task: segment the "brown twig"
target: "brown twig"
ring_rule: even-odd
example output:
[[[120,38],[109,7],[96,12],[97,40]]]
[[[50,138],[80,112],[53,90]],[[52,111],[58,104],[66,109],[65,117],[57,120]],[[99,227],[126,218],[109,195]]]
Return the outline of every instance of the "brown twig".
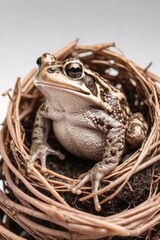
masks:
[[[104,237],[119,235],[120,236],[138,236],[154,226],[160,222],[160,195],[158,185],[160,182],[160,177],[152,170],[151,185],[148,197],[142,204],[113,215],[105,217],[100,216],[81,211],[72,207],[62,198],[61,193],[65,194],[69,192],[69,185],[78,180],[70,178],[48,168],[45,175],[42,175],[38,163],[32,170],[31,174],[26,175],[26,165],[29,158],[29,145],[27,145],[25,128],[22,124],[29,121],[33,110],[41,97],[34,85],[34,79],[37,73],[37,69],[34,69],[22,80],[18,78],[12,98],[9,93],[11,89],[7,90],[3,95],[8,95],[10,99],[6,121],[0,135],[0,150],[4,163],[1,170],[14,197],[11,201],[6,194],[0,191],[0,208],[24,229],[37,239],[96,239]],[[149,120],[150,128],[147,138],[141,147],[134,154],[130,154],[127,159],[122,163],[109,175],[104,178],[104,187],[98,190],[97,194],[102,196],[101,204],[113,199],[121,192],[127,183],[132,191],[132,187],[129,180],[139,172],[156,163],[160,163],[160,90],[157,86],[160,82],[160,78],[149,72],[148,69],[150,65],[144,69],[129,60],[122,54],[117,53],[117,47],[114,52],[114,43],[101,44],[86,46],[78,45],[78,40],[75,40],[61,50],[55,53],[56,58],[60,60],[70,57],[75,56],[83,60],[85,65],[98,70],[102,75],[110,80],[115,84],[122,84],[125,90],[134,91],[143,101],[143,103],[149,110],[147,114]],[[20,237],[0,226],[1,235],[5,236],[8,239],[20,240],[25,238]],[[95,196],[91,192],[91,188],[83,186],[83,192],[84,196],[79,199],[84,202]],[[109,70],[110,68],[117,71],[117,76],[111,76]],[[55,224],[64,228],[57,231]],[[46,221],[51,224],[48,226],[43,225]],[[106,195],[111,189],[113,194]],[[36,219],[42,220],[36,223]],[[134,87],[133,80],[136,85]],[[22,184],[23,188],[19,188]]]

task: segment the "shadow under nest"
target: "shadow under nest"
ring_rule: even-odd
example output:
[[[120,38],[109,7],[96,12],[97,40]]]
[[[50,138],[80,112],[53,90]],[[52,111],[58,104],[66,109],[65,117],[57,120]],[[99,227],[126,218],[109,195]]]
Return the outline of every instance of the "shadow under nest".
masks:
[[[132,112],[141,112],[148,124],[149,129],[147,138],[140,149],[135,149],[128,147],[127,151],[116,169],[101,182],[99,198],[102,204],[102,208],[101,212],[95,212],[92,195],[90,198],[91,191],[90,182],[83,187],[81,195],[73,195],[68,188],[81,174],[89,170],[96,163],[91,161],[83,160],[72,155],[60,146],[51,130],[48,141],[51,146],[65,154],[66,158],[62,161],[52,156],[48,156],[47,161],[48,172],[44,175],[40,173],[40,165],[36,163],[36,168],[29,176],[26,171],[26,165],[29,155],[29,151],[31,144],[31,138],[36,112],[44,99],[38,90],[34,86],[33,81],[36,71],[34,70],[21,82],[17,81],[8,113],[1,136],[3,143],[1,150],[3,166],[1,170],[5,189],[5,195],[13,202],[17,204],[16,213],[16,218],[13,214],[13,205],[8,209],[5,205],[6,197],[0,204],[1,209],[19,224],[23,229],[10,227],[10,230],[23,237],[29,239],[112,239],[116,240],[125,239],[137,239],[138,233],[143,234],[140,239],[145,239],[149,236],[154,240],[159,240],[159,227],[156,226],[160,221],[160,211],[156,208],[149,214],[143,214],[138,218],[137,209],[142,205],[142,210],[138,211],[144,213],[143,204],[147,206],[150,200],[160,204],[160,188],[159,184],[160,178],[160,157],[158,157],[160,153],[160,140],[159,133],[160,127],[159,114],[159,90],[156,84],[159,80],[156,76],[148,72],[148,69],[142,69],[128,60],[123,55],[119,55],[116,48],[112,51],[113,44],[86,46],[81,46],[74,42],[55,54],[58,59],[63,60],[69,57],[78,57],[90,69],[97,72],[102,76],[110,81],[112,85],[118,88],[125,93]],[[48,204],[54,205],[59,211],[52,217],[47,211],[45,216],[40,214],[40,206],[34,202],[34,198],[38,199],[44,208],[41,213],[44,213],[45,205]],[[114,226],[107,225],[108,227],[99,222],[97,233],[92,229],[96,223],[96,216],[98,221],[106,220]],[[20,209],[19,205],[37,211],[37,215],[32,215],[25,209],[21,209],[22,216],[17,218]],[[60,217],[60,213],[64,214],[66,209],[66,216],[71,218],[70,222]],[[90,229],[84,228],[92,223],[92,216],[95,221],[92,225]],[[74,221],[70,215],[71,213],[78,214]],[[70,226],[72,222],[82,227],[76,227]],[[29,196],[33,201],[25,200],[25,196]],[[126,215],[127,210],[133,210],[133,213]],[[65,209],[64,203],[68,204],[71,208]],[[24,223],[24,219],[28,219],[28,225]],[[48,229],[56,230],[51,234]],[[34,229],[29,223],[35,223]],[[42,226],[43,230],[38,230],[38,226]],[[50,203],[48,199],[52,199],[55,202]],[[86,217],[83,223],[83,212]],[[64,208],[57,204],[58,200]],[[19,175],[14,169],[18,169]],[[132,220],[127,222],[130,216]],[[118,226],[124,228],[124,232]],[[136,230],[142,227],[142,231]],[[22,192],[27,195],[21,196]],[[5,216],[2,211],[2,218]],[[36,188],[36,193],[32,190]],[[150,211],[148,206],[146,211]],[[26,230],[25,234],[22,229]],[[80,213],[75,210],[72,209],[77,209]],[[137,214],[137,218],[133,216]],[[152,229],[155,225],[155,230]],[[57,220],[55,220],[57,214]]]

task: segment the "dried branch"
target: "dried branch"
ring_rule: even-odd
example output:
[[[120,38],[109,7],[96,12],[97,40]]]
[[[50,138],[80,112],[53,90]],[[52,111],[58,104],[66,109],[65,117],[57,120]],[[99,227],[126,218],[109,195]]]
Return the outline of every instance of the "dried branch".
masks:
[[[75,181],[80,181],[77,179],[73,179],[51,169],[47,169],[45,176],[41,173],[39,164],[36,164],[29,175],[26,172],[26,166],[29,159],[29,146],[27,138],[27,129],[23,124],[33,121],[32,117],[33,111],[39,103],[42,97],[34,85],[34,79],[38,69],[34,69],[22,80],[18,77],[12,97],[9,89],[3,95],[8,95],[10,99],[6,120],[3,128],[0,134],[0,150],[3,160],[3,168],[1,168],[1,177],[4,176],[4,185],[7,183],[8,190],[12,192],[12,199],[9,199],[9,195],[0,191],[0,208],[24,229],[37,239],[84,239],[97,239],[110,236],[138,236],[156,225],[160,222],[160,195],[159,190],[160,178],[159,174],[152,172],[150,188],[148,198],[142,203],[137,206],[125,210],[117,214],[104,217],[92,214],[76,209],[69,205],[64,196],[69,193],[69,186]],[[123,91],[127,93],[129,91],[134,94],[138,95],[139,101],[138,106],[133,104],[133,98],[129,99],[131,108],[136,108],[144,113],[150,125],[150,129],[147,137],[141,148],[134,153],[130,154],[127,159],[120,164],[112,173],[104,178],[104,186],[96,193],[101,196],[101,204],[114,199],[124,188],[128,184],[132,192],[132,187],[129,181],[139,172],[155,164],[160,162],[160,90],[158,86],[160,83],[160,78],[148,71],[150,65],[146,68],[142,68],[126,58],[123,53],[118,53],[114,43],[100,44],[88,46],[78,45],[78,40],[75,40],[55,54],[56,58],[60,60],[75,56],[83,61],[85,65],[98,72],[104,77],[110,80],[115,86],[118,84],[122,85]],[[0,234],[6,239],[11,239],[18,240],[25,239],[0,226]],[[94,197],[89,186],[84,186],[82,190],[84,196],[79,199],[84,203]],[[109,69],[113,69],[118,72],[116,76],[111,75]],[[57,227],[57,225],[61,227],[60,231]]]

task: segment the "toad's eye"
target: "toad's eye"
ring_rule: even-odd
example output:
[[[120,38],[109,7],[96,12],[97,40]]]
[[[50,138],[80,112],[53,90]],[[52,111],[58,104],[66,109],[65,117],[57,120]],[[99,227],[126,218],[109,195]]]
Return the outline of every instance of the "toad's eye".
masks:
[[[36,64],[40,67],[42,63],[41,58],[42,57],[39,57],[36,62]]]
[[[83,74],[83,68],[82,64],[78,63],[68,63],[65,67],[64,72],[65,70],[66,75],[71,78],[79,79],[82,78]]]

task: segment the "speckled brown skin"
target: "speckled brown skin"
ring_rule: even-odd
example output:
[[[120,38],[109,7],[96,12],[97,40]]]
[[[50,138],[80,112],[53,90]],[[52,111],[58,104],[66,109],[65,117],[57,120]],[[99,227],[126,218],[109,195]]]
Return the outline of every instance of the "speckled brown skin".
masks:
[[[47,141],[49,129],[52,123],[53,129],[58,141],[70,152],[80,157],[97,161],[97,162],[91,170],[80,176],[81,181],[78,184],[71,187],[73,193],[80,193],[80,189],[87,181],[91,181],[92,185],[92,192],[97,192],[101,179],[112,171],[117,165],[123,153],[125,145],[129,143],[134,146],[140,146],[147,133],[148,127],[142,115],[139,113],[132,114],[129,107],[125,96],[122,92],[111,86],[107,80],[102,78],[96,73],[85,68],[79,60],[73,59],[69,59],[63,62],[57,62],[53,55],[48,54],[44,54],[37,62],[39,66],[39,72],[35,81],[36,85],[46,98],[46,102],[38,110],[34,126],[32,138],[32,144],[30,158],[28,165],[29,172],[36,159],[40,159],[43,171],[46,166],[46,159],[47,155],[52,154],[57,156],[62,160],[65,156],[58,151],[54,150],[48,145]],[[97,195],[94,196],[95,207],[98,212],[101,209]]]

